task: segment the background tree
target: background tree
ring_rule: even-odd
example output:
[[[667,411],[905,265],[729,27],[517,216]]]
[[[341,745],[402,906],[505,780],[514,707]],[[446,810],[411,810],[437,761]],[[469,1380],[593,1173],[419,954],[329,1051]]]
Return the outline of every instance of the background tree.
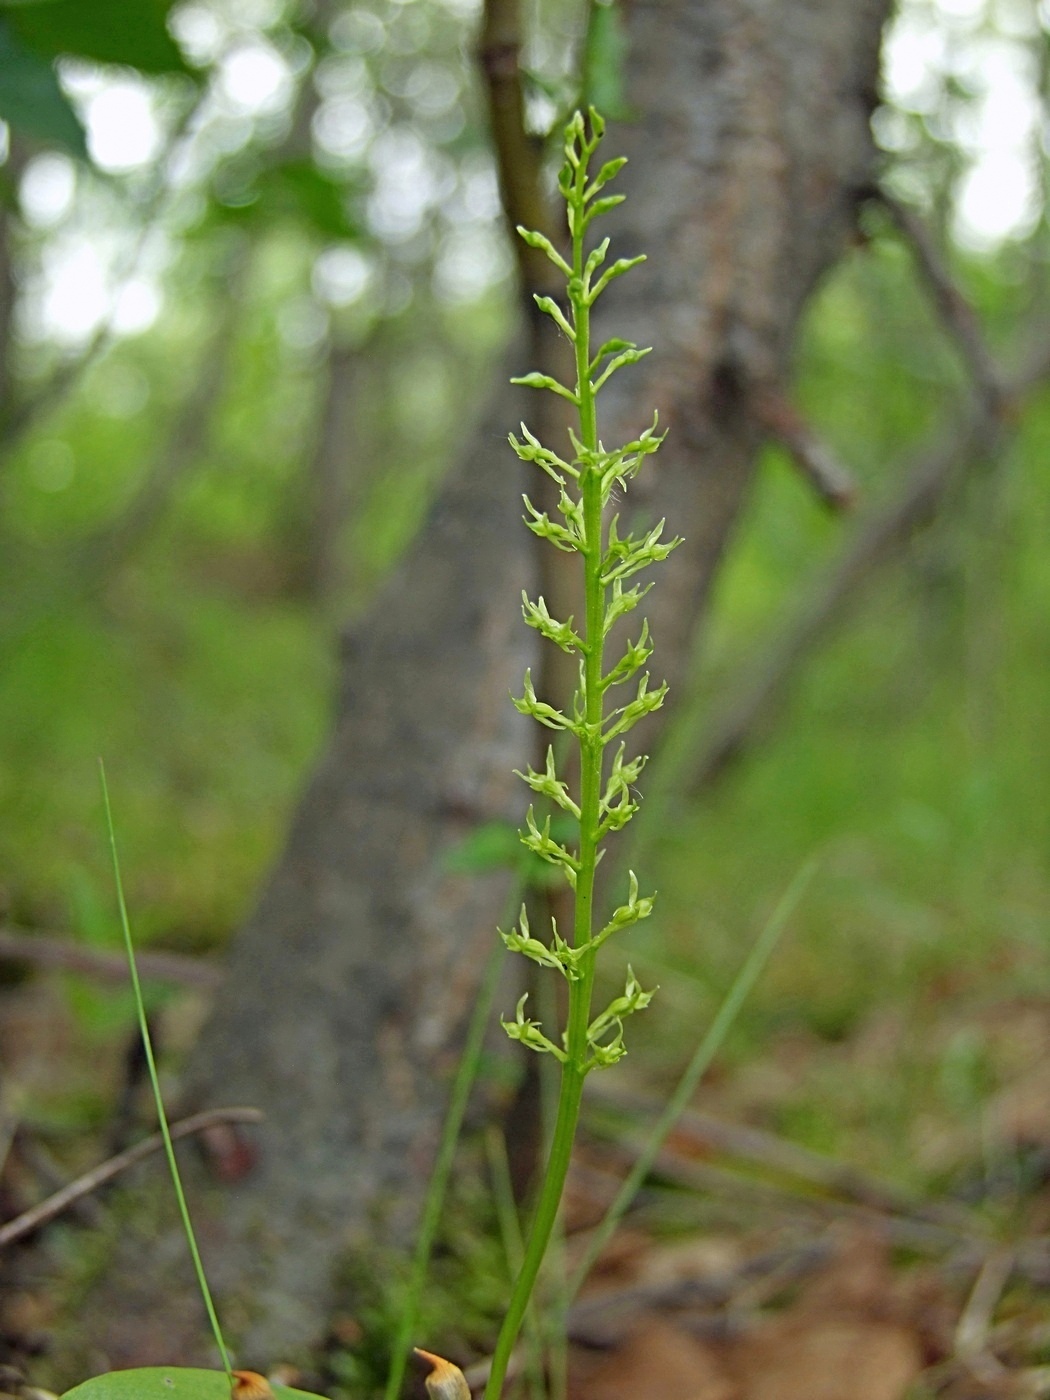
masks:
[[[501,910],[505,879],[467,880],[448,872],[448,853],[471,826],[506,815],[512,754],[525,738],[502,702],[525,660],[514,620],[517,580],[531,576],[524,547],[512,545],[519,487],[514,469],[493,459],[497,427],[524,413],[504,392],[461,467],[444,486],[426,527],[372,610],[344,639],[342,696],[336,734],[298,812],[287,854],[231,954],[230,991],[202,1037],[196,1061],[202,1096],[249,1096],[268,1113],[257,1167],[231,1195],[232,1234],[247,1242],[245,1284],[257,1311],[248,1347],[286,1348],[302,1339],[323,1315],[338,1254],[377,1214],[417,1197],[443,1097],[440,1066],[470,1003],[474,982],[462,965],[475,966]],[[728,4],[715,12],[684,4],[635,7],[631,15],[628,99],[640,117],[609,138],[631,156],[628,212],[619,230],[619,246],[658,250],[638,292],[619,297],[617,325],[631,338],[660,344],[646,385],[675,441],[647,512],[676,518],[687,540],[654,612],[655,632],[680,665],[748,486],[762,429],[753,401],[783,383],[793,330],[807,295],[853,229],[873,158],[868,131],[884,6],[812,6],[767,24]],[[520,169],[525,160],[516,32],[494,6],[481,37],[508,202],[520,207],[539,198],[538,174]],[[613,401],[613,432],[630,435],[635,400]],[[837,74],[834,87],[811,80],[813,66]],[[277,1147],[290,1140],[302,1145],[292,1156]]]

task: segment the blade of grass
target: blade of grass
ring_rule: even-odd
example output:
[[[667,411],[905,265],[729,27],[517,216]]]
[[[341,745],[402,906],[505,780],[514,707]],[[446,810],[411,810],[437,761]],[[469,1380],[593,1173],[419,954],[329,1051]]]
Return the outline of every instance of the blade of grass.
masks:
[[[198,1248],[178,1167],[160,1086],[138,973],[121,875],[113,820],[103,761],[99,759],[99,772],[121,924],[145,1058],[156,1104],[160,1129],[174,1189],[198,1283],[225,1373],[232,1392],[235,1383],[230,1358],[226,1347]]]
[[[501,1128],[491,1124],[485,1135],[485,1146],[497,1222],[511,1280],[520,1269],[524,1251],[524,1239],[512,1183],[505,1136]],[[536,1400],[542,1400],[544,1393],[542,1353],[535,1308],[530,1308],[524,1333],[525,1353],[525,1371],[529,1394]]]
[[[817,858],[811,858],[801,868],[777,904],[725,997],[707,1033],[702,1039],[652,1130],[645,1148],[635,1162],[603,1220],[594,1233],[568,1287],[568,1301],[576,1296],[596,1260],[609,1241],[651,1170],[664,1143],[691,1100],[702,1077],[721,1048],[743,1005],[777,945],[789,920],[809,885],[817,868]]]
[[[428,1267],[442,1212],[457,1145],[470,1094],[480,1065],[485,1034],[490,1021],[503,960],[503,951],[498,942],[494,942],[470,1020],[465,1044],[456,1072],[434,1165],[429,1181],[413,1257],[407,1293],[400,1319],[383,1400],[397,1400],[403,1382],[414,1333],[417,1326]],[[515,881],[507,903],[510,918],[516,913],[527,881],[520,875]]]
[[[493,1124],[486,1129],[484,1141],[498,1228],[511,1276],[519,1268],[524,1249],[524,1241],[512,1184],[505,1137],[501,1128]]]

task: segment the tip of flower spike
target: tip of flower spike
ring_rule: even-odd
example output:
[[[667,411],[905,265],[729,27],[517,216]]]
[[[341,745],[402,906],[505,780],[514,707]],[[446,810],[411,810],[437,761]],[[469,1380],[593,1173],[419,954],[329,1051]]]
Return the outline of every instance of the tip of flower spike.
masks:
[[[233,1374],[232,1400],[274,1400],[274,1392],[265,1377],[258,1373],[246,1370],[234,1370]]]
[[[425,1385],[431,1400],[471,1400],[471,1393],[465,1377],[459,1368],[441,1357],[419,1348],[414,1348],[414,1354],[430,1364],[431,1372],[425,1379]]]

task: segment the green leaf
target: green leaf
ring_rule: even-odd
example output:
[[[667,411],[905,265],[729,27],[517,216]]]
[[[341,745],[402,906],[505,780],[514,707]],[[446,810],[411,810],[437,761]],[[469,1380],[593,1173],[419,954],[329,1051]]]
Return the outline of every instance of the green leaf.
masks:
[[[110,1372],[87,1380],[66,1393],[61,1400],[229,1400],[230,1385],[223,1371],[175,1367],[153,1367]],[[309,1400],[319,1400],[316,1395],[273,1383],[271,1387],[277,1400],[295,1400],[299,1396]]]
[[[584,64],[584,88],[588,102],[611,119],[629,119],[630,113],[625,98],[624,70],[628,49],[628,40],[619,6],[610,0],[601,0],[592,7],[585,43]]]
[[[0,6],[14,31],[25,45],[48,58],[69,54],[103,63],[128,65],[149,74],[186,73],[191,71],[166,26],[173,0],[33,0],[28,4],[15,0],[0,0]]]
[[[310,226],[321,235],[339,240],[352,240],[360,237],[360,230],[347,213],[345,187],[328,176],[307,159],[286,160],[275,166],[260,179],[259,210],[263,220],[270,224],[275,214],[286,213]]]
[[[85,158],[87,154],[85,131],[73,108],[63,92],[51,63],[22,45],[5,19],[0,18],[0,117],[19,132],[48,144],[60,147],[78,158]]]
[[[353,242],[360,239],[361,229],[348,210],[348,199],[351,193],[346,183],[334,179],[305,159],[293,159],[278,162],[261,170],[238,171],[235,166],[224,168],[208,218],[212,222],[270,230],[280,220],[287,220],[330,241]]]
[[[523,861],[517,828],[508,821],[490,821],[481,824],[445,855],[442,867],[452,874],[475,874],[500,869],[518,869]]]

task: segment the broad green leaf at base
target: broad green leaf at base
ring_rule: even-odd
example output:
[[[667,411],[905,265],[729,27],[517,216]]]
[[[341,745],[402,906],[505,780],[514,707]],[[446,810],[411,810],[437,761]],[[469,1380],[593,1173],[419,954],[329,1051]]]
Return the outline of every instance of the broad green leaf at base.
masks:
[[[83,1382],[65,1394],[61,1400],[230,1400],[230,1386],[224,1371],[176,1367],[153,1367],[109,1372]],[[277,1400],[322,1400],[316,1395],[273,1383],[271,1387]]]
[[[80,159],[87,156],[86,138],[83,126],[61,87],[51,62],[22,44],[0,14],[0,118],[10,123],[16,130],[30,137],[64,149]]]

